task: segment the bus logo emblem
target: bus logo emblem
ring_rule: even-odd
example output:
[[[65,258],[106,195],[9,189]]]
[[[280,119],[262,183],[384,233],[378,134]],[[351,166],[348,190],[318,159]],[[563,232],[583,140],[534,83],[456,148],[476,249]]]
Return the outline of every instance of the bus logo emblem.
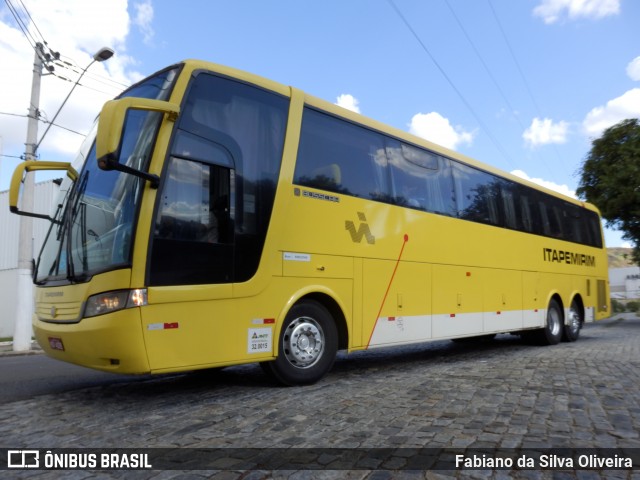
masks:
[[[360,223],[356,231],[356,228],[354,222],[349,220],[345,221],[345,229],[349,232],[354,243],[361,243],[364,236],[368,244],[375,244],[375,237],[371,233],[369,226],[366,222],[366,218],[364,212],[359,212],[357,213]]]

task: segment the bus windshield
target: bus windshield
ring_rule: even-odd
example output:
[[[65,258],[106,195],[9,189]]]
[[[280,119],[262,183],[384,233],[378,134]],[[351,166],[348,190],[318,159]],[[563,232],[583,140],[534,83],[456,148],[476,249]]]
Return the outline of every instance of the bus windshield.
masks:
[[[131,259],[133,228],[137,214],[139,201],[145,180],[121,172],[100,170],[96,161],[95,142],[98,120],[85,140],[73,164],[74,169],[80,173],[76,181],[66,178],[61,185],[57,210],[36,264],[35,281],[39,284],[54,282],[71,283],[87,281],[94,274],[113,269],[130,266]],[[163,116],[158,112],[134,111],[128,115],[122,138],[120,161],[130,167],[140,170],[146,170],[152,153],[156,134]],[[167,100],[178,72],[178,66],[163,71],[135,85],[123,93],[120,97],[138,97]]]

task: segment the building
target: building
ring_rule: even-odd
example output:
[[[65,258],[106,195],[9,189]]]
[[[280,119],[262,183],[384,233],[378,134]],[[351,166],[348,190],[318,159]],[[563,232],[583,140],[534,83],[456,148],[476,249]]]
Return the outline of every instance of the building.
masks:
[[[19,234],[21,217],[10,212],[9,207],[9,191],[1,191],[0,196],[0,306],[0,338],[13,337],[15,322],[17,290],[17,277]],[[50,213],[57,197],[59,189],[59,180],[49,180],[42,182],[36,183],[34,191],[34,212]],[[49,221],[33,218],[32,258],[36,258],[51,224]]]
[[[640,267],[636,266],[631,267],[617,268],[609,269],[610,290],[612,299],[623,300],[640,299]]]

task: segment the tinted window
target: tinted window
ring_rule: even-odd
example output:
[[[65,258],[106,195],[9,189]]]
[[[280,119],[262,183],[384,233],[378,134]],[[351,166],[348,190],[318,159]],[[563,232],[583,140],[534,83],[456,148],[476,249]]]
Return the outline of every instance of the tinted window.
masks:
[[[297,184],[379,201],[390,201],[387,166],[384,137],[372,131],[307,108],[304,113],[298,156],[294,179]]]
[[[487,224],[498,225],[502,224],[499,211],[500,199],[501,179],[487,173],[454,161],[454,175],[457,209],[459,218]]]
[[[387,149],[388,163],[391,175],[392,197],[395,204],[441,214],[455,216],[455,206],[452,174],[449,160],[442,157],[432,152],[391,140]]]
[[[294,182],[301,185],[393,204],[408,208],[457,217],[465,220],[601,247],[602,241],[597,214],[532,188],[506,179],[456,161],[445,158],[432,151],[403,143],[396,139],[306,107],[304,114]]]
[[[176,78],[180,69],[179,67],[172,67],[172,68],[159,72],[153,76],[146,79],[139,83],[134,85],[121,94],[118,98],[131,97],[138,97],[162,100],[168,100],[170,95]]]
[[[171,148],[172,158],[168,163],[158,197],[156,233],[152,250],[151,284],[184,284],[246,281],[254,275],[258,267],[271,214],[281,162],[288,109],[288,98],[239,82],[200,71],[193,79],[187,93]],[[174,265],[193,265],[188,276],[170,268]],[[179,242],[197,242],[190,246]]]
[[[151,275],[154,285],[220,283],[229,282],[233,277],[233,226],[230,213],[231,184],[230,169],[176,158],[172,158],[166,173],[167,177],[163,188],[155,226],[153,250],[151,264]]]

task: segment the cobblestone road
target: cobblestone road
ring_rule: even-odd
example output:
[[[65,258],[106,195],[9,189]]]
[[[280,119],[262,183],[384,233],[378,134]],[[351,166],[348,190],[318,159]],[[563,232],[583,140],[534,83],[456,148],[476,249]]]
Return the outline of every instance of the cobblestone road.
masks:
[[[175,447],[208,448],[233,447],[242,448],[289,447],[349,449],[392,448],[406,452],[422,448],[640,448],[640,318],[628,316],[585,326],[578,341],[545,348],[522,344],[517,337],[504,335],[487,344],[465,345],[444,342],[339,356],[333,371],[322,382],[308,387],[280,388],[270,383],[257,365],[236,367],[216,371],[157,377],[54,395],[46,395],[0,406],[0,438],[5,448],[136,448]],[[629,471],[478,470],[450,471],[329,470],[265,471],[179,471],[27,472],[20,478],[93,478],[221,478],[287,478],[292,480],[312,478],[346,478],[359,479],[467,477],[478,478],[640,478],[640,469]],[[381,467],[394,469],[393,461]]]

